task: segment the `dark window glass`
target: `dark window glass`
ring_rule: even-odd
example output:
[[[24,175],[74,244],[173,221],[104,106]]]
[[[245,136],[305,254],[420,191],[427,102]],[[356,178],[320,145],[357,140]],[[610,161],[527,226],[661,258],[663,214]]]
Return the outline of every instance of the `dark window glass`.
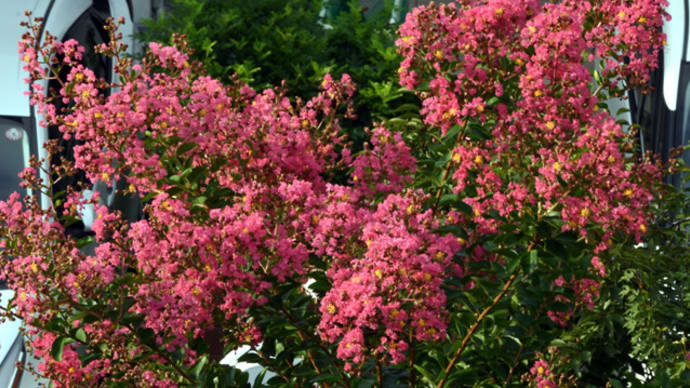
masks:
[[[26,190],[20,187],[20,179],[18,175],[28,164],[30,155],[29,140],[27,135],[21,123],[5,119],[0,119],[0,200],[6,200],[13,192],[17,191],[22,197],[26,195]]]
[[[110,83],[112,76],[112,61],[103,55],[95,53],[94,46],[109,41],[109,35],[103,28],[110,13],[107,0],[94,0],[93,5],[81,14],[67,31],[61,40],[65,41],[73,38],[86,49],[83,55],[82,64],[93,71],[97,78],[103,78]],[[50,139],[58,139],[60,145],[63,149],[61,154],[54,157],[51,163],[59,163],[61,157],[73,161],[73,147],[79,143],[74,138],[67,140],[63,139],[57,127],[49,127],[49,135]],[[86,182],[85,174],[81,173],[68,179],[63,179],[53,187],[53,192],[63,192],[68,186],[75,187],[81,182]],[[68,227],[68,233],[79,236],[85,232],[83,222],[78,222]],[[58,91],[61,83],[54,80],[49,83],[49,90]],[[58,111],[65,107],[58,98],[55,104]],[[60,76],[65,83],[69,69],[65,69]],[[99,91],[104,96],[109,95],[110,89]]]

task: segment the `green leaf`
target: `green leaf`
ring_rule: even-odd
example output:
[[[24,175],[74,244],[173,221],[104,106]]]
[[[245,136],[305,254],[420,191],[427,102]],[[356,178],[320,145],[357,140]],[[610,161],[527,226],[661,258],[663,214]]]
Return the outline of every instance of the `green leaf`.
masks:
[[[618,380],[614,378],[610,378],[609,381],[611,384],[613,388],[624,388],[623,384]]]
[[[191,371],[191,373],[194,378],[198,378],[200,374],[204,367],[208,364],[209,360],[206,356],[202,356],[197,362],[194,366]]]
[[[85,343],[87,339],[85,331],[81,328],[79,328],[75,333],[74,337],[79,341],[83,343]]]
[[[64,348],[67,345],[74,342],[74,338],[64,336],[60,336],[53,342],[50,355],[57,361],[61,361],[63,356]]]

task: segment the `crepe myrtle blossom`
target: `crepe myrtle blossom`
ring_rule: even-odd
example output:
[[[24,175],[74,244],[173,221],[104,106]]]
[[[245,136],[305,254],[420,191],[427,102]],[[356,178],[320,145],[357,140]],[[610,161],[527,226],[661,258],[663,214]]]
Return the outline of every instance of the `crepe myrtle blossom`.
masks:
[[[552,372],[548,363],[542,360],[537,360],[534,364],[530,369],[530,372],[537,388],[556,388],[557,386]]]

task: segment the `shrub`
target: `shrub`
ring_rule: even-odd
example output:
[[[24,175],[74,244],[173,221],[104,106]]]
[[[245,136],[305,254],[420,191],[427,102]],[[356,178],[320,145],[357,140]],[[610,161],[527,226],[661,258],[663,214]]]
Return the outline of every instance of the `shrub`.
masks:
[[[36,196],[0,202],[4,277],[17,294],[3,314],[26,320],[30,346],[41,361],[39,372],[61,386],[244,386],[248,376],[219,362],[225,353],[244,344],[252,349],[242,360],[259,363],[277,375],[266,383],[277,386],[532,386],[545,387],[640,383],[631,371],[645,361],[660,382],[682,379],[688,365],[680,326],[654,331],[657,324],[676,322],[659,310],[639,311],[649,301],[665,300],[680,315],[687,310],[667,293],[670,289],[684,296],[684,276],[638,269],[642,252],[630,249],[630,241],[645,242],[652,253],[661,240],[650,232],[657,211],[654,192],[662,167],[634,150],[632,133],[624,131],[605,110],[601,97],[643,84],[662,44],[663,7],[656,1],[566,1],[541,7],[538,0],[471,2],[416,8],[400,28],[401,84],[413,89],[422,101],[420,128],[397,132],[378,124],[360,153],[350,152],[338,118],[352,112],[353,79],[324,76],[321,92],[304,103],[271,88],[260,93],[234,79],[226,86],[190,63],[186,41],[176,38],[172,47],[152,42],[142,64],[132,64],[116,39],[98,49],[113,58],[122,83],[120,91],[106,97],[99,91],[108,87],[78,62],[80,51],[73,41],[61,43],[50,37],[38,48],[34,46],[41,27],[34,25],[19,47],[32,81],[51,78],[53,66],[64,67],[70,76],[55,97],[72,103],[58,112],[38,87],[31,99],[65,137],[79,140],[73,163],[65,161],[48,183],[38,179],[38,159],[22,175],[28,187],[49,194],[52,181],[82,171],[92,183],[116,177],[128,180],[128,192],[146,202],[144,219],[130,223],[102,206],[93,227],[97,246],[92,254],[78,250],[84,243],[64,234],[64,225],[79,217],[79,209],[87,203],[76,190],[52,198],[56,208],[41,209]],[[631,349],[622,360],[602,351],[610,339]],[[636,333],[658,332],[664,352],[651,341],[630,341]],[[670,231],[679,245],[658,251],[665,256],[682,249],[688,235]],[[606,66],[594,77],[586,65],[598,56]],[[677,214],[679,203],[659,197],[660,208]]]

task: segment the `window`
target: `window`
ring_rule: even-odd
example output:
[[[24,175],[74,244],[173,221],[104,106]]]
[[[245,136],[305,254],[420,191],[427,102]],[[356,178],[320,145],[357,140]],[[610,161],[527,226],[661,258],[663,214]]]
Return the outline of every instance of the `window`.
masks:
[[[106,24],[106,20],[110,15],[110,8],[107,0],[94,0],[93,4],[76,19],[61,39],[63,41],[74,39],[85,48],[82,61],[83,65],[92,70],[97,78],[102,78],[110,82],[112,77],[112,63],[110,59],[94,51],[93,46],[109,42],[108,32],[102,27]],[[60,155],[55,155],[50,165],[59,163],[61,157],[73,161],[73,147],[79,143],[74,138],[67,140],[63,139],[58,127],[53,126],[48,129],[49,139],[57,139],[63,150]],[[86,176],[82,173],[68,179],[63,179],[52,188],[54,193],[63,191],[68,187],[74,187],[81,183],[86,181]],[[67,233],[77,236],[89,233],[83,222],[77,222],[67,227]],[[49,82],[49,90],[59,90],[60,84],[56,79]],[[65,83],[69,69],[64,69],[60,76]],[[55,104],[58,111],[65,107],[58,99]],[[99,91],[106,96],[110,94],[110,90]]]
[[[28,164],[31,153],[29,137],[21,121],[15,120],[8,118],[0,118],[0,183],[0,200],[6,200],[13,192],[17,191],[23,198],[28,192],[20,186],[20,179],[18,175]]]

